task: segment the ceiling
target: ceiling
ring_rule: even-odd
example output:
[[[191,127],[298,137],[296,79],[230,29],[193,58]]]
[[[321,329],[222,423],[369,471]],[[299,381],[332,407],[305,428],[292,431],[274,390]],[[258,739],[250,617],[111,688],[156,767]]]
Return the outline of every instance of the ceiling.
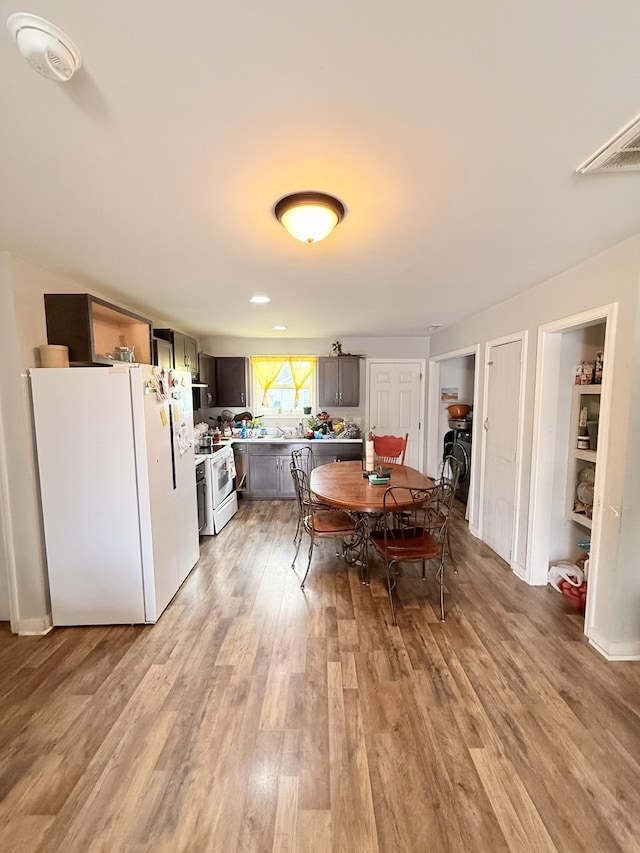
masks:
[[[33,0],[26,5],[0,0],[0,247],[82,280],[87,288],[197,335],[322,337],[427,335],[432,324],[451,324],[534,285],[640,231],[640,173],[575,176],[576,167],[640,112],[637,35],[640,30],[640,4],[632,0],[590,5],[578,0],[544,0],[530,5],[498,0],[485,4],[407,0],[403,3],[288,0],[238,0],[232,3],[111,0],[106,4]],[[15,11],[32,11],[61,27],[79,47],[85,64],[69,83],[54,83],[33,71],[12,42],[3,21]],[[308,246],[291,238],[271,214],[275,201],[289,192],[312,189],[336,194],[346,205],[346,218],[324,242]],[[248,298],[259,291],[272,299],[267,307],[249,305]],[[288,326],[286,334],[270,331],[279,322]]]

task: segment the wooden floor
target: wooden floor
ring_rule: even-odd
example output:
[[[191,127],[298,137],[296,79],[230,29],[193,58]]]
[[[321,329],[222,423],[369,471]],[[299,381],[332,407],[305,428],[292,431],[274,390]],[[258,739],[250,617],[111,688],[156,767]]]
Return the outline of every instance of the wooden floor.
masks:
[[[566,610],[560,595],[549,588],[528,588],[491,551],[470,537],[459,519],[453,535],[461,571],[447,576],[447,623],[439,622],[436,580],[399,579],[398,627],[391,626],[385,588],[376,569],[370,588],[360,585],[356,570],[338,561],[330,544],[316,553],[304,593],[291,569],[294,502],[247,502],[220,536],[203,539],[201,561],[157,626],[57,629],[43,638],[17,638],[0,629],[0,851],[15,851],[221,851],[493,851],[640,851],[640,663],[608,663],[584,641],[580,617]]]

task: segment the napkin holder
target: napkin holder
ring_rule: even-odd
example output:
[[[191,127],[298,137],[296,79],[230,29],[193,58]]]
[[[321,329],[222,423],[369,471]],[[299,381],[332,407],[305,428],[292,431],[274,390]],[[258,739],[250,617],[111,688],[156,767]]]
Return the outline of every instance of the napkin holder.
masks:
[[[373,485],[380,485],[387,484],[391,481],[389,476],[380,476],[375,473],[368,475],[369,483]]]

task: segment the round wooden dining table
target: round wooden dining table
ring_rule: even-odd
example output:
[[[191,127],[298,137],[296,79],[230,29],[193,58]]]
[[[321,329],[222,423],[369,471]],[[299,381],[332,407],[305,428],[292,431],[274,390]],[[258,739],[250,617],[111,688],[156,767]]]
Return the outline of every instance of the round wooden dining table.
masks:
[[[383,502],[385,490],[389,486],[397,486],[416,489],[432,489],[435,484],[434,480],[424,475],[417,470],[407,466],[391,463],[383,466],[392,470],[388,484],[371,484],[368,478],[363,477],[362,463],[357,460],[324,464],[313,469],[310,478],[310,488],[313,494],[326,504],[361,513],[377,514],[383,512]],[[413,506],[411,494],[407,492],[406,505],[399,497],[393,506],[400,510]]]

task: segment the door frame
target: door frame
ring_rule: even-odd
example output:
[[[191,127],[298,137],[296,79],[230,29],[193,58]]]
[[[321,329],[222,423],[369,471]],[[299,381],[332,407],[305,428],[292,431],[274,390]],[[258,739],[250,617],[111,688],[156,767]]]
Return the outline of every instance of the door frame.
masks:
[[[615,370],[614,358],[618,303],[611,303],[566,317],[538,327],[538,349],[536,373],[539,378],[536,388],[533,425],[527,581],[533,585],[547,585],[551,518],[549,494],[552,484],[547,474],[553,464],[556,443],[543,440],[549,430],[543,430],[543,424],[554,425],[556,416],[554,403],[559,389],[560,333],[604,321],[606,325],[604,347],[606,355],[606,368],[603,373],[598,434],[598,461],[594,486],[594,504],[589,567],[589,579],[584,626],[584,634],[590,637],[594,624],[595,602],[598,590],[598,570],[600,551],[600,540],[604,511],[602,498],[607,469],[608,438],[611,407],[611,389]]]
[[[526,396],[526,369],[528,358],[528,330],[521,330],[508,335],[485,341],[484,348],[484,375],[482,405],[482,426],[484,427],[488,404],[489,390],[489,371],[487,370],[491,348],[520,341],[521,345],[520,379],[516,444],[514,508],[512,530],[510,567],[515,574],[524,579],[526,575],[526,566],[518,561],[518,553],[522,537],[527,532],[522,530],[521,516],[522,494],[524,429]],[[483,541],[483,517],[486,457],[486,447],[487,431],[482,427],[480,470],[480,479],[478,521],[479,536]],[[477,434],[477,428],[474,428],[473,435]]]
[[[370,418],[371,384],[371,367],[375,364],[413,364],[418,363],[420,367],[419,434],[418,451],[419,469],[422,473],[424,469],[424,439],[422,438],[425,434],[424,426],[425,416],[425,387],[426,359],[417,357],[415,358],[390,358],[375,357],[366,359],[366,368],[367,372],[366,387],[366,398],[365,402],[366,418],[368,422]]]
[[[448,360],[466,356],[474,355],[474,400],[479,387],[480,355],[480,343],[430,357],[429,362],[429,382],[427,424],[427,466],[426,473],[430,476],[437,476],[442,456],[438,433],[440,406],[440,382],[441,363]],[[468,498],[468,516],[470,532],[475,536],[479,536],[478,528],[475,518],[476,499],[475,478],[475,455],[477,451],[477,437],[475,427],[472,431],[472,459]],[[474,403],[474,417],[477,409]]]
[[[13,531],[10,514],[10,499],[11,491],[8,476],[8,467],[6,463],[6,447],[4,427],[1,408],[0,409],[0,551],[2,558],[0,565],[0,571],[6,571],[6,585],[8,593],[9,616],[10,628],[13,634],[19,634],[19,603],[17,591],[17,570],[13,540]]]

